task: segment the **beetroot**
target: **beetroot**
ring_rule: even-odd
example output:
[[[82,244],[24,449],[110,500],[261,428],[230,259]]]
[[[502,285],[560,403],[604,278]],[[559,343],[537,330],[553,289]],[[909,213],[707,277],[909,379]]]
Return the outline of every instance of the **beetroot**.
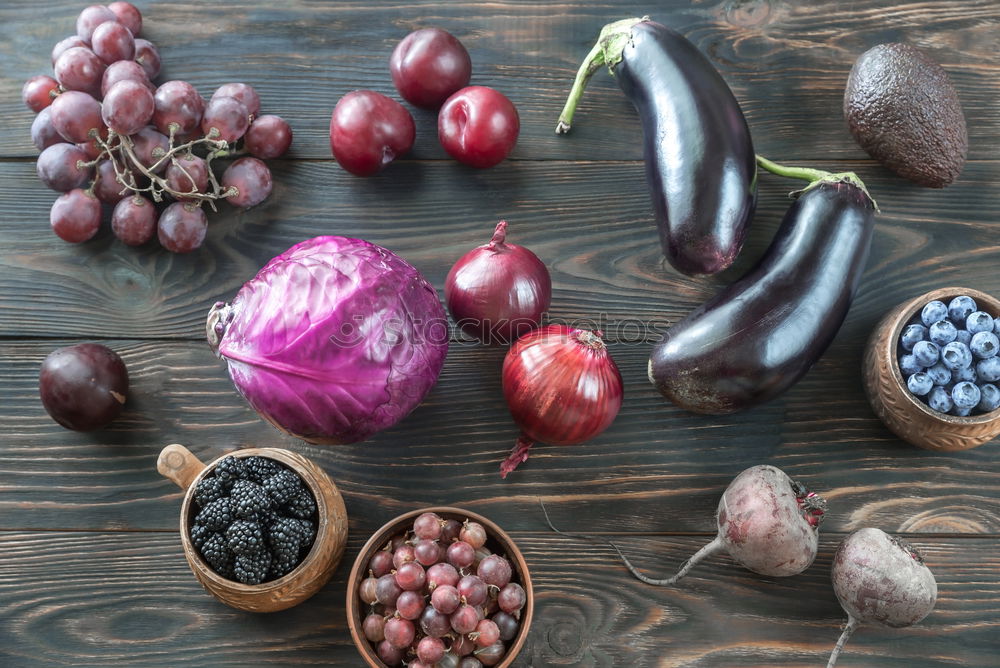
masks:
[[[874,528],[864,528],[851,533],[840,545],[834,557],[832,569],[832,581],[837,598],[848,615],[848,621],[830,657],[827,668],[833,668],[846,641],[861,624],[868,623],[893,628],[907,627],[920,621],[930,613],[936,603],[937,589],[935,578],[918,551],[906,541]]]
[[[814,561],[818,545],[818,528],[824,516],[826,504],[824,500],[774,466],[758,465],[745,470],[732,481],[723,494],[717,510],[718,535],[688,560],[674,576],[659,581],[641,574],[612,543],[634,576],[650,585],[673,585],[695,565],[709,555],[724,550],[737,562],[755,573],[770,576],[790,576],[802,572]]]

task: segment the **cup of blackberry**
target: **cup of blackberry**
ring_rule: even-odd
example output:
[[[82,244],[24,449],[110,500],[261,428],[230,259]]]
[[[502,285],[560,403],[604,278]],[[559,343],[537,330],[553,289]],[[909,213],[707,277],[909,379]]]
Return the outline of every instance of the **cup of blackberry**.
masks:
[[[158,460],[158,471],[185,490],[180,519],[181,539],[187,561],[199,582],[220,601],[240,609],[259,612],[283,610],[306,600],[326,584],[342,557],[347,535],[347,513],[340,493],[325,472],[308,459],[288,450],[265,448],[244,449],[204,464],[184,446],[173,444],[163,449]]]

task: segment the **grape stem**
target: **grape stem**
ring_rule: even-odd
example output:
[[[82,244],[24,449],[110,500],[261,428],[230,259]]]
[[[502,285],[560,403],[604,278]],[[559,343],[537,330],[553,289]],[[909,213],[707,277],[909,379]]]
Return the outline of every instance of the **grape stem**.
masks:
[[[206,137],[175,145],[175,128],[171,125],[168,148],[150,167],[145,166],[136,154],[131,138],[111,131],[107,140],[103,140],[95,133],[94,138],[102,153],[89,165],[94,165],[106,158],[112,162],[117,182],[122,184],[124,188],[137,194],[148,193],[155,202],[161,202],[165,193],[179,200],[197,201],[197,207],[207,202],[213,211],[217,210],[214,201],[238,194],[238,190],[232,187],[224,190],[216,178],[211,166],[213,158],[240,154],[244,151],[230,151],[228,142],[215,138],[219,135],[215,129]],[[211,188],[210,192],[204,193],[198,191],[190,174],[175,157],[182,153],[193,153],[196,147],[206,147],[208,151],[205,159]],[[154,173],[168,162],[177,167],[192,184],[190,192],[181,192],[172,188],[165,179]],[[136,171],[150,180],[149,186],[139,187],[135,175]]]

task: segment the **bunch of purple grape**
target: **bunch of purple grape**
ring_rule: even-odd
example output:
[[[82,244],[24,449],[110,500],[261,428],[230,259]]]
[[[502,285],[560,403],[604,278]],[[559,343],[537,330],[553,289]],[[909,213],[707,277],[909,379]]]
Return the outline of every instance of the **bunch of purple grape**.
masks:
[[[514,580],[516,576],[509,560],[487,547],[487,532],[482,524],[469,520],[444,519],[431,511],[416,518],[411,531],[393,537],[385,547],[372,556],[368,565],[368,576],[360,583],[358,597],[371,610],[362,623],[362,631],[384,664],[412,668],[481,668],[498,665],[507,654],[508,645],[518,634],[521,613],[527,602],[526,590]]]
[[[99,230],[103,216],[102,202],[114,207],[110,222],[114,233],[126,245],[141,245],[156,235],[164,248],[177,253],[191,252],[202,245],[207,230],[206,203],[215,211],[215,201],[224,198],[236,207],[249,208],[265,200],[271,193],[273,177],[262,160],[279,157],[287,151],[293,138],[289,124],[276,115],[260,115],[260,98],[250,85],[230,82],[217,89],[207,103],[189,82],[171,80],[157,87],[151,82],[160,74],[160,54],[150,41],[140,38],[143,20],[138,9],[128,2],[113,2],[108,5],[92,5],[83,10],[76,21],[77,34],[58,42],[51,53],[55,77],[41,75],[30,78],[21,90],[24,103],[37,114],[31,129],[32,141],[41,152],[37,164],[38,177],[50,188],[63,193],[52,206],[49,220],[55,234],[67,242],[80,243],[92,238]],[[212,159],[250,154],[231,163],[218,180],[212,168]]]

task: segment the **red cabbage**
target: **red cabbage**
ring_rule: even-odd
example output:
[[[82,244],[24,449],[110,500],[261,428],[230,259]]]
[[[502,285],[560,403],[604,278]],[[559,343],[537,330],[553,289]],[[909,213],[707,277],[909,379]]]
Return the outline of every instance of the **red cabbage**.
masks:
[[[207,338],[218,356],[226,360],[232,381],[254,409],[277,428],[312,443],[343,444],[360,441],[399,422],[425,398],[439,376],[447,352],[449,332],[445,313],[435,290],[412,265],[388,250],[363,240],[324,235],[298,244],[273,259],[239,291],[230,304],[218,303],[209,312]]]

